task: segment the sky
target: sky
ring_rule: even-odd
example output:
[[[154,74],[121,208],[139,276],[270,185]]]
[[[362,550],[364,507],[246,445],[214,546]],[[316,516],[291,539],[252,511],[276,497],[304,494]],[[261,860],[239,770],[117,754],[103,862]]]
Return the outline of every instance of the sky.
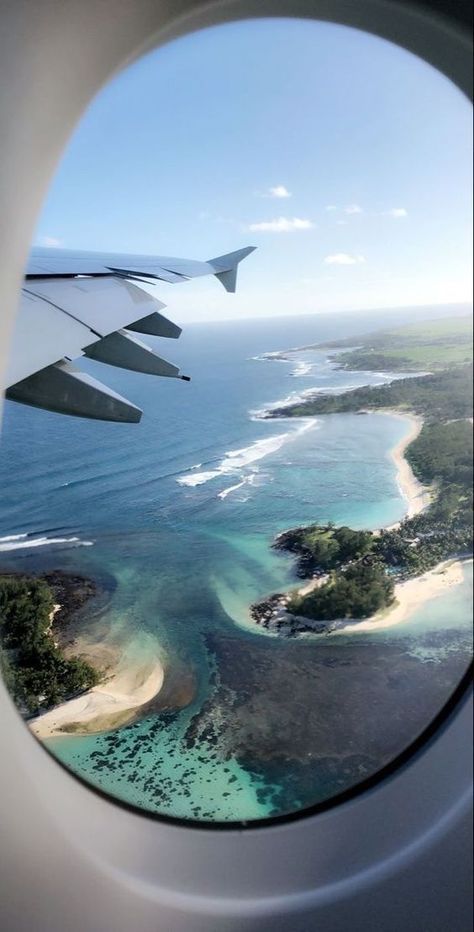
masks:
[[[197,32],[153,52],[120,74],[96,97],[71,138],[48,195],[35,235],[35,244],[82,249],[167,255],[206,260],[250,244],[259,247],[240,267],[237,294],[228,296],[215,279],[201,279],[174,286],[161,283],[151,292],[167,303],[174,320],[191,321],[463,302],[472,300],[472,107],[459,90],[433,68],[395,45],[346,27],[300,20],[260,20],[228,24]]]

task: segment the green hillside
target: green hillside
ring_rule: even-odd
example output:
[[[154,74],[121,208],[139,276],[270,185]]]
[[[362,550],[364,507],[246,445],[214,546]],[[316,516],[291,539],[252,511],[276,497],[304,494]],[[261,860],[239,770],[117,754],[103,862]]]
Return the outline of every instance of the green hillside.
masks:
[[[380,369],[405,370],[438,370],[471,362],[473,357],[473,325],[471,316],[467,316],[423,322],[392,329],[380,331],[360,337],[359,348],[338,354],[338,363],[344,368],[373,370]],[[340,349],[355,344],[353,339],[322,344],[326,348]]]

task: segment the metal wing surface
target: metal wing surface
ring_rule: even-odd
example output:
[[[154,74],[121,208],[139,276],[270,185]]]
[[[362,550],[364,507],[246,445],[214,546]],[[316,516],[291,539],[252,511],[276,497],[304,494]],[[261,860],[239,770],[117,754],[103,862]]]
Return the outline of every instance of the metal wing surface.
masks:
[[[33,250],[28,260],[7,372],[6,395],[10,400],[70,415],[108,420],[134,422],[139,421],[142,413],[140,409],[73,365],[70,360],[83,356],[111,365],[153,375],[189,380],[178,368],[158,355],[137,336],[144,334],[167,338],[178,338],[182,330],[160,313],[166,305],[152,297],[138,286],[139,282],[183,282],[195,277],[212,274],[219,279],[227,291],[235,291],[238,263],[255,248],[248,248],[204,262],[174,258],[109,253],[101,254],[42,248]]]

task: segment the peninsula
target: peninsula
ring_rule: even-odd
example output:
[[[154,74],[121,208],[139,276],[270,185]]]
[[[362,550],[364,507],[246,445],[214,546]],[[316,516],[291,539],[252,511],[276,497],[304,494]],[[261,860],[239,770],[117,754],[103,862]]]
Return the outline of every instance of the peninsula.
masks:
[[[37,576],[29,576],[18,574],[0,574],[0,669],[6,685],[20,712],[27,721],[32,732],[43,739],[63,734],[91,734],[115,728],[133,720],[160,692],[164,678],[164,667],[152,644],[147,644],[141,654],[128,659],[123,645],[109,638],[88,637],[79,613],[94,598],[98,600],[98,586],[94,580],[58,571]]]
[[[399,525],[374,531],[356,531],[347,527],[312,525],[292,529],[276,537],[273,547],[293,553],[297,558],[297,575],[311,582],[290,594],[275,594],[250,607],[254,621],[275,633],[291,636],[308,632],[325,633],[393,611],[407,591],[407,581],[428,579],[427,594],[433,589],[434,572],[437,584],[452,582],[456,573],[450,562],[472,555],[472,412],[472,322],[467,318],[431,322],[370,335],[360,341],[358,349],[340,353],[348,343],[320,345],[334,350],[338,365],[367,369],[416,370],[427,365],[432,371],[427,375],[398,379],[384,386],[359,388],[336,395],[312,393],[303,401],[273,409],[262,416],[272,418],[318,416],[343,412],[393,414],[415,419],[407,442],[393,452],[403,486],[412,488],[407,516]]]

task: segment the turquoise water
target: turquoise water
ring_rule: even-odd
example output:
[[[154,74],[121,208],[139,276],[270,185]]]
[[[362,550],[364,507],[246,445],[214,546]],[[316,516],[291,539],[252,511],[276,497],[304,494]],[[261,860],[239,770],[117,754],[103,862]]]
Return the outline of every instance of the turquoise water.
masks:
[[[323,800],[379,768],[415,738],[447,699],[470,661],[470,597],[473,573],[467,569],[465,581],[396,628],[370,634],[285,641],[264,634],[248,623],[249,603],[295,584],[293,561],[268,546],[277,531],[311,521],[345,523],[355,527],[375,527],[396,522],[405,512],[389,450],[407,433],[407,423],[393,417],[340,415],[310,420],[258,420],[258,411],[284,398],[299,396],[309,389],[339,391],[361,384],[380,384],[392,377],[385,373],[352,373],[336,370],[323,351],[298,352],[284,362],[261,358],[265,353],[343,335],[352,336],[405,318],[394,313],[381,320],[379,315],[336,315],[188,327],[171,355],[194,379],[188,386],[108,369],[107,383],[140,405],[145,413],[140,426],[110,425],[70,419],[7,404],[1,461],[0,566],[28,571],[61,568],[94,576],[109,592],[106,608],[90,606],[83,623],[86,633],[121,644],[129,657],[159,653],[166,665],[164,690],[140,721],[100,736],[51,738],[47,747],[71,768],[110,793],[153,812],[191,819],[246,821],[294,810]],[[101,378],[101,366],[86,362],[87,368]]]

